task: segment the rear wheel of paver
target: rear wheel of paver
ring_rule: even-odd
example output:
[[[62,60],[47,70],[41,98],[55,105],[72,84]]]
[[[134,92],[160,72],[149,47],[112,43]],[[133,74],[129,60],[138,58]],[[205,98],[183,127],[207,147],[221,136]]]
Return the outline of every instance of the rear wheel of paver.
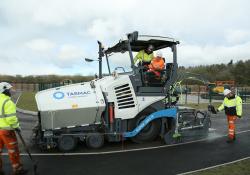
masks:
[[[58,147],[60,151],[66,152],[71,151],[75,149],[77,144],[77,139],[75,137],[71,136],[66,135],[68,136],[63,136],[58,139]]]
[[[86,137],[86,143],[87,147],[95,149],[101,148],[104,144],[104,138],[103,134],[95,133],[96,134],[91,134]]]

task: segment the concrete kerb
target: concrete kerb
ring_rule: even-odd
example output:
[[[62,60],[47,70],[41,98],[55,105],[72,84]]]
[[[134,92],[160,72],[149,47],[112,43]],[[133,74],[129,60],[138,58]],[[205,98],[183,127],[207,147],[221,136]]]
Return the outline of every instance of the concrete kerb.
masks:
[[[38,114],[38,112],[33,111],[25,110],[18,108],[16,108],[17,112],[19,112],[25,114],[32,115],[33,116],[37,116]]]

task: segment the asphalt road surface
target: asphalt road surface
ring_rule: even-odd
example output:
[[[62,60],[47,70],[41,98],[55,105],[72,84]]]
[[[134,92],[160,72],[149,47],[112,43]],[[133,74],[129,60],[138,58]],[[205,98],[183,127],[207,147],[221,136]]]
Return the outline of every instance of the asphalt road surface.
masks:
[[[38,171],[39,175],[57,175],[61,174],[66,175],[102,175],[106,174],[113,175],[137,175],[168,174],[168,175],[181,173],[211,166],[239,159],[250,156],[250,115],[250,106],[244,105],[244,115],[242,119],[237,121],[236,128],[238,133],[236,142],[231,144],[226,143],[227,123],[225,115],[222,113],[212,117],[212,130],[209,134],[208,138],[195,142],[177,145],[168,146],[164,145],[159,140],[151,143],[143,144],[135,144],[128,141],[123,144],[120,143],[106,144],[104,148],[97,150],[88,150],[83,144],[79,144],[78,148],[75,152],[66,154],[61,153],[56,150],[48,152],[41,152],[36,148],[32,147],[32,152],[34,159],[38,161]],[[22,114],[19,114],[23,133],[27,142],[29,142],[29,138],[31,135],[31,128],[36,124],[36,117]],[[22,160],[26,168],[30,170],[29,174],[32,175],[32,165],[27,155],[22,154]],[[7,155],[3,154],[4,165],[4,169],[7,174],[11,172],[10,164]],[[23,154],[24,152],[21,146],[20,147]]]

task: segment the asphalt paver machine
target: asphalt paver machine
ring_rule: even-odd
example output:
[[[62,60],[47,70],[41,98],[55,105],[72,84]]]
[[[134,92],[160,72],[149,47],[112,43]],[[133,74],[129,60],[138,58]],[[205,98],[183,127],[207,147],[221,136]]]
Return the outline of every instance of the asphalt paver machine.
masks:
[[[138,143],[151,141],[160,137],[164,139],[167,144],[175,143],[180,137],[186,135],[191,137],[198,134],[206,135],[209,127],[209,113],[205,111],[201,112],[193,109],[182,108],[170,103],[174,87],[177,77],[177,46],[180,42],[172,38],[157,36],[139,35],[137,31],[126,35],[127,36],[111,47],[105,49],[100,41],[98,41],[99,49],[99,77],[89,82],[78,83],[54,88],[41,91],[36,94],[36,100],[39,112],[38,119],[38,124],[34,129],[34,142],[44,149],[48,149],[57,147],[62,151],[69,151],[75,148],[78,142],[85,142],[88,147],[93,148],[99,148],[103,146],[105,142],[119,142],[125,139],[129,139]],[[147,48],[150,43],[154,46],[154,51],[168,48],[172,54],[172,59],[168,58],[165,68],[161,74],[161,78],[151,84],[146,81],[144,67],[136,65],[133,60],[134,53]],[[111,72],[110,54],[123,53],[130,60],[131,66],[131,71],[119,73],[117,71]],[[108,75],[103,76],[102,71],[104,58],[107,64]]]

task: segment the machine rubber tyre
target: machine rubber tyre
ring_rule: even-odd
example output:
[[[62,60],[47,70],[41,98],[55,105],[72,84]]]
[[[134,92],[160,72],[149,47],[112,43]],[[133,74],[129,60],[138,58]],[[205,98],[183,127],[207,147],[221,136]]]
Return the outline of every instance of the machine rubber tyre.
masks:
[[[101,148],[104,144],[104,138],[103,134],[100,134],[96,133],[94,134],[88,135],[86,138],[86,143],[87,147],[95,149]]]
[[[134,137],[131,138],[132,141],[136,143],[141,143],[155,140],[157,136],[158,136],[160,132],[161,122],[160,120],[153,120],[147,125],[146,125],[144,129]],[[155,111],[149,110],[146,111],[142,112],[139,116],[134,119],[130,121],[129,122],[129,127],[130,131],[137,127],[140,123],[141,121],[145,119],[145,117],[149,115]]]
[[[71,151],[75,149],[77,145],[77,139],[75,137],[66,135],[67,136],[63,136],[58,139],[58,147],[60,151],[66,152]]]

